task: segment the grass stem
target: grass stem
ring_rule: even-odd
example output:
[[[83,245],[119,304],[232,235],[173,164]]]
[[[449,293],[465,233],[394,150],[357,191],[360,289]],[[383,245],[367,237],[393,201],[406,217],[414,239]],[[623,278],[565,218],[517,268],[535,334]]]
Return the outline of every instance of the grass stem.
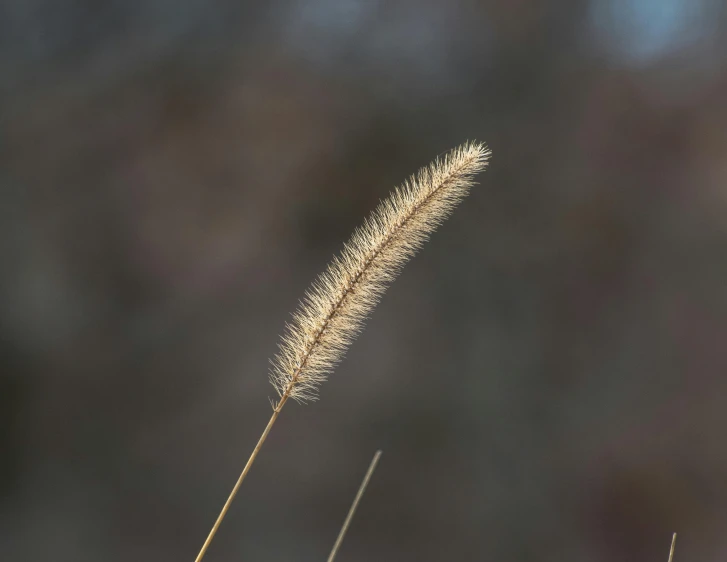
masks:
[[[375,454],[353,502],[335,543],[329,556],[326,562],[333,562],[347,531],[356,510],[374,471],[381,455],[382,451],[378,449]]]
[[[226,514],[242,483],[250,469],[278,416],[283,406],[289,397],[284,395],[276,407],[268,423],[237,481],[222,509],[200,551],[194,562],[200,562],[203,558],[222,521]]]
[[[673,535],[670,550],[668,562],[672,562],[674,554],[676,538],[677,537],[677,533],[673,533]]]

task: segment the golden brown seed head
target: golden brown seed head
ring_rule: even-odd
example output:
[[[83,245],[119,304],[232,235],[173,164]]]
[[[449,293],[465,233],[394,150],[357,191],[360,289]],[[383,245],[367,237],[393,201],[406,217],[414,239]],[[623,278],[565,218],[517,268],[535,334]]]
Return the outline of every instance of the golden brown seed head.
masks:
[[[278,353],[272,361],[270,380],[280,397],[288,396],[299,401],[316,400],[318,388],[344,356],[345,352],[362,328],[365,320],[405,264],[468,193],[475,175],[486,167],[491,153],[484,143],[471,142],[458,147],[419,171],[391,193],[354,232],[339,255],[335,256],[327,268],[309,288],[281,339]]]

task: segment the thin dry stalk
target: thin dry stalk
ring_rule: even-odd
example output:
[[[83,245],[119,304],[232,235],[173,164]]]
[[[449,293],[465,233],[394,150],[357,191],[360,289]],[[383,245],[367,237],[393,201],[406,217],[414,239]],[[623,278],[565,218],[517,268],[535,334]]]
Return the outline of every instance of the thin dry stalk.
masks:
[[[408,261],[469,192],[474,175],[486,167],[491,152],[484,144],[472,142],[458,147],[412,176],[376,208],[361,227],[357,228],[341,252],[311,286],[286,329],[279,346],[279,352],[272,362],[270,379],[279,397],[272,416],[195,561],[200,562],[281,410],[289,398],[302,402],[317,399],[319,386],[338,364],[386,289]]]
[[[221,523],[225,516],[243,481],[250,469],[278,416],[282,407],[287,399],[283,399],[278,404],[273,413],[256,446],[248,460],[233,489],[225,503],[201,549],[194,562],[200,562],[204,556]]]
[[[677,536],[677,533],[673,533],[670,550],[668,562],[673,562],[673,558],[675,549],[675,544]]]
[[[336,555],[346,534],[359,503],[366,489],[383,451],[377,450],[374,456],[352,504],[334,545],[326,562],[333,562]]]

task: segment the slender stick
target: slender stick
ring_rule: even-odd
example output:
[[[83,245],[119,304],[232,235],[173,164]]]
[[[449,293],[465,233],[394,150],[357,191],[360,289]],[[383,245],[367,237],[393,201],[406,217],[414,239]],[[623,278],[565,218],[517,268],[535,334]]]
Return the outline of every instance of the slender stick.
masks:
[[[221,511],[198,555],[194,562],[200,562],[204,556],[219,527],[227,512],[243,481],[250,469],[268,435],[289,395],[285,394],[275,408],[273,413],[255,448],[252,453]]]
[[[674,533],[672,539],[669,557],[668,562],[672,562],[674,554],[676,538],[678,533]]]
[[[381,450],[377,450],[373,458],[366,474],[360,486],[355,498],[337,538],[332,550],[326,562],[333,562],[334,559],[339,549],[343,539],[347,531],[359,503],[375,469],[382,452]]]

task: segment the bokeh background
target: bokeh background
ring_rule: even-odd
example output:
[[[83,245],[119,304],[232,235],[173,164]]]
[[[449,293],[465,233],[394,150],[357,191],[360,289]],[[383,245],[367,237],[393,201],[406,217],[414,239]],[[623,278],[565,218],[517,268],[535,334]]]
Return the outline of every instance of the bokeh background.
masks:
[[[342,562],[448,560],[640,562],[666,560],[671,533],[678,530],[677,561],[716,562],[727,558],[727,14],[724,2],[701,0],[438,1],[276,0],[254,4],[230,0],[5,0],[0,6],[0,554],[6,561],[192,561],[270,414],[267,368],[282,327],[306,287],[380,198],[419,166],[469,138],[488,141],[494,156],[477,189],[396,281],[315,405],[287,405],[207,555],[210,561],[324,561],[374,450],[384,455],[339,556]]]

